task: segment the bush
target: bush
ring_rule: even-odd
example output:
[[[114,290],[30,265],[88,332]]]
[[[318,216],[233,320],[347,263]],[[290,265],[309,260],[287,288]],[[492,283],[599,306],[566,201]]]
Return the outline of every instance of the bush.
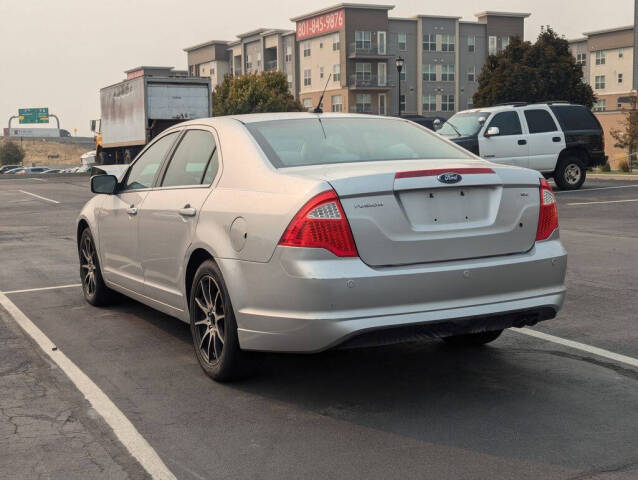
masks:
[[[630,166],[628,161],[626,160],[624,160],[619,163],[620,170],[626,173],[630,172]]]
[[[609,163],[610,162],[605,162],[604,164],[600,166],[600,170],[603,172],[609,172],[611,171],[611,167]]]
[[[25,152],[21,146],[12,141],[4,141],[0,146],[0,165],[17,164],[21,164],[25,156]]]

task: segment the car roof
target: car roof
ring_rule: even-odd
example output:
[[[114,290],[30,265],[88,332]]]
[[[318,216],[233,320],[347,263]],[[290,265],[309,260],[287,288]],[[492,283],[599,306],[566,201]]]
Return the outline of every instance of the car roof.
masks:
[[[329,118],[357,118],[366,119],[375,118],[402,121],[406,119],[388,116],[381,116],[366,114],[336,113],[329,112],[319,114],[308,112],[278,112],[276,113],[263,113],[236,115],[220,116],[207,118],[203,118],[186,122],[179,124],[181,126],[192,124],[197,125],[207,124],[213,126],[221,121],[231,120],[238,121],[245,124],[259,122],[278,120],[306,119]]]
[[[477,108],[470,109],[457,112],[457,113],[478,112],[487,112],[489,113],[499,111],[507,110],[511,110],[519,108],[536,107],[563,106],[580,106],[582,105],[573,104],[566,102],[551,102],[525,103],[522,102],[518,104],[510,104],[496,105],[491,107]]]

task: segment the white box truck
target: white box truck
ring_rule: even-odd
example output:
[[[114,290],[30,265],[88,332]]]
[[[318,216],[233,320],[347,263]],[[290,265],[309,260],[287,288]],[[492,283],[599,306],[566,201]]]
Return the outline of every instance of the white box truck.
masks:
[[[100,89],[101,119],[91,121],[91,128],[96,140],[96,164],[130,163],[146,144],[166,128],[183,121],[211,116],[211,84],[209,78],[188,76],[188,72],[175,70],[171,67],[139,67],[125,72],[127,76],[126,80]]]

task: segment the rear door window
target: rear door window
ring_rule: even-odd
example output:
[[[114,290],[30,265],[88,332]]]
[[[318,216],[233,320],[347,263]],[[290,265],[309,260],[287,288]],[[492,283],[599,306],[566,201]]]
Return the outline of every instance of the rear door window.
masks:
[[[522,134],[522,130],[520,120],[518,114],[514,111],[509,112],[503,112],[496,114],[490,122],[489,127],[499,127],[499,136],[518,135]]]
[[[540,109],[533,109],[529,110],[525,110],[524,114],[527,122],[530,134],[552,132],[557,130],[557,126],[548,111]]]
[[[188,130],[175,150],[166,171],[161,185],[165,187],[195,185],[206,183],[210,184],[215,176],[218,168],[215,139],[210,132],[203,130]]]
[[[562,106],[558,105],[554,105],[550,107],[564,130],[602,130],[594,115],[586,107],[579,105],[566,105]]]

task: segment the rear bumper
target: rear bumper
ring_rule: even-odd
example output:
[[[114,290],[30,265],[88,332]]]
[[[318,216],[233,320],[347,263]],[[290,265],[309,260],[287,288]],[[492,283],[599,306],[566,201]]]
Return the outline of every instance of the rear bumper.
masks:
[[[536,244],[528,253],[498,257],[400,267],[371,268],[357,258],[349,259],[338,258],[323,250],[279,247],[269,263],[260,263],[223,259],[217,259],[226,281],[236,315],[240,345],[243,349],[252,350],[294,352],[316,352],[342,344],[367,344],[375,335],[400,341],[411,335],[434,337],[528,325],[554,317],[563,305],[566,253],[558,238]],[[395,330],[406,327],[412,332]]]

